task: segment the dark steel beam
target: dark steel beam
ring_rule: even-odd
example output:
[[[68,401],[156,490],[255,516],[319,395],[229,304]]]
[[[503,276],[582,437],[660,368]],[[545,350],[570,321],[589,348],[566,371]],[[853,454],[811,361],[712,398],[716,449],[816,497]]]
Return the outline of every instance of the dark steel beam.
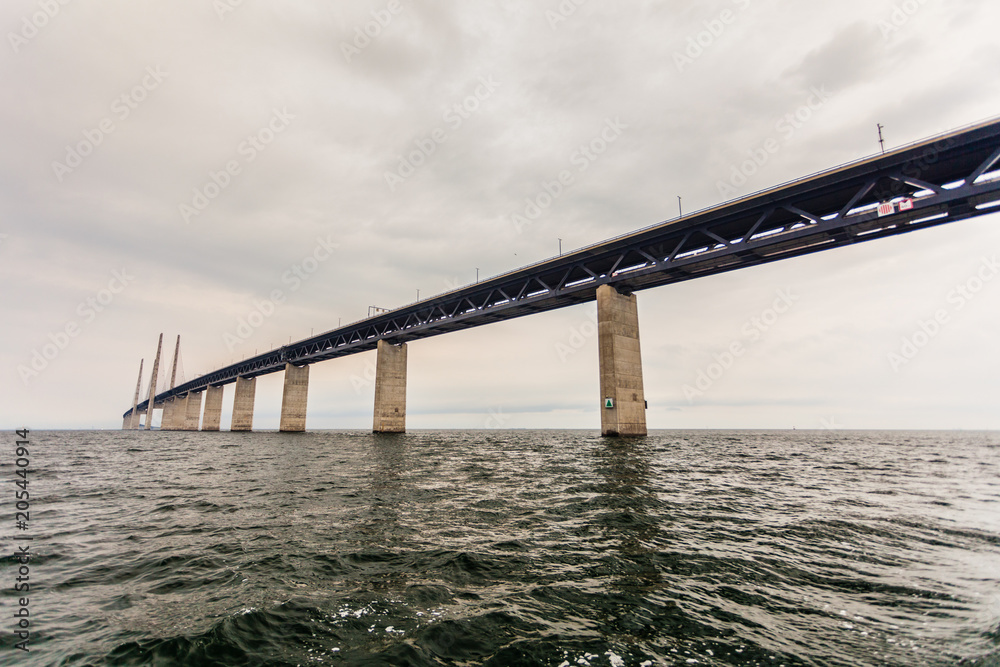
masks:
[[[1000,201],[1000,177],[984,178],[1000,159],[1000,121],[995,120],[812,176],[700,212],[621,236],[303,340],[210,373],[156,396],[156,404],[176,395],[283,370],[286,363],[308,364],[375,349],[378,340],[409,341],[591,301],[600,285],[613,284],[622,289],[637,291],[948,223],[1000,210],[986,206]],[[148,400],[137,407],[145,410]]]

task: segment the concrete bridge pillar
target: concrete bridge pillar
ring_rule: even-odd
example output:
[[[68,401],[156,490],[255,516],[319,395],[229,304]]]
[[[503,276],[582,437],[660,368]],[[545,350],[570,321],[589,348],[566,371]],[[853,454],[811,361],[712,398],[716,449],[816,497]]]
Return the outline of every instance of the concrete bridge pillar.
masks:
[[[231,431],[238,432],[247,432],[252,431],[253,415],[254,411],[256,378],[250,378],[238,377],[236,381]]]
[[[298,367],[290,363],[286,363],[280,423],[280,432],[304,432],[306,420],[309,371],[309,365]]]
[[[637,302],[635,295],[623,295],[610,285],[602,285],[597,291],[602,429],[603,436],[646,436],[647,432],[638,325]]]
[[[182,430],[191,431],[195,431],[199,430],[201,414],[203,391],[188,393],[186,400],[186,406]]]
[[[188,395],[178,396],[173,399],[173,405],[171,409],[171,414],[169,430],[179,431],[180,430],[185,430],[186,426],[186,419]]]
[[[379,340],[377,348],[374,418],[373,431],[377,433],[405,433],[406,403],[407,355],[407,344],[394,345],[384,340]]]
[[[167,425],[166,429],[175,431],[184,429],[186,416],[187,397],[186,396],[177,396],[167,401],[167,406],[165,410],[169,409],[169,415],[164,417],[164,421]]]
[[[204,431],[219,431],[221,422],[222,409],[224,386],[209,386],[206,393],[202,429]]]
[[[184,395],[175,397],[173,405],[171,409],[169,430],[185,430],[186,424],[188,394]]]
[[[175,422],[176,416],[177,398],[170,398],[165,400],[163,410],[161,424],[161,430],[165,431],[170,430],[176,430]]]
[[[163,404],[162,416],[160,430],[163,431],[171,430],[170,424],[171,424],[173,405],[173,399],[166,399]]]

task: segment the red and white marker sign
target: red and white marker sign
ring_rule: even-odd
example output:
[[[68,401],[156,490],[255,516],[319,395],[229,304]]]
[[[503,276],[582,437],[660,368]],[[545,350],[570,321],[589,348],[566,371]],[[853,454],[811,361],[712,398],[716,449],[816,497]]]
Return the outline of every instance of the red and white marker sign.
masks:
[[[894,214],[895,212],[895,206],[892,202],[880,204],[878,210],[878,216],[882,217]]]
[[[912,210],[914,207],[914,203],[912,199],[905,199],[900,202],[899,207],[900,212]]]

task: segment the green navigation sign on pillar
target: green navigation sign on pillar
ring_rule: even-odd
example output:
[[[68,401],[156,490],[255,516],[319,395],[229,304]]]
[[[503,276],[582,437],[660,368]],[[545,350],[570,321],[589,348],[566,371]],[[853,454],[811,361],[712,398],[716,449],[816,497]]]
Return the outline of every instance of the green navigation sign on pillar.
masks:
[[[612,398],[610,397],[609,397],[605,399],[605,408],[608,409],[613,409],[614,407],[614,403]]]

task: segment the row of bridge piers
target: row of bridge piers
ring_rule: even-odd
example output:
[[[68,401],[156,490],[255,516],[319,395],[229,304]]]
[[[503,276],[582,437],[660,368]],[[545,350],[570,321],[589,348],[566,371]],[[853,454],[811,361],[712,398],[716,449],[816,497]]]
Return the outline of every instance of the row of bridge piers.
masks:
[[[602,431],[605,436],[643,436],[647,433],[636,296],[621,293],[607,284],[597,289]],[[377,346],[373,431],[377,433],[403,433],[406,428],[407,343],[394,344],[386,340],[379,340]],[[162,401],[161,431],[220,431],[222,418],[224,386],[219,385]],[[284,432],[305,432],[306,424],[310,367],[288,363],[285,368],[279,431]],[[252,432],[257,378],[238,377],[236,381],[230,430],[234,432]],[[123,429],[150,428],[152,420],[148,413],[144,425],[137,404],[139,391],[137,387],[133,410],[124,417]],[[170,388],[176,378],[176,363],[179,347],[178,339]],[[155,389],[151,389],[148,405],[156,407]],[[153,383],[159,359],[158,351]]]

